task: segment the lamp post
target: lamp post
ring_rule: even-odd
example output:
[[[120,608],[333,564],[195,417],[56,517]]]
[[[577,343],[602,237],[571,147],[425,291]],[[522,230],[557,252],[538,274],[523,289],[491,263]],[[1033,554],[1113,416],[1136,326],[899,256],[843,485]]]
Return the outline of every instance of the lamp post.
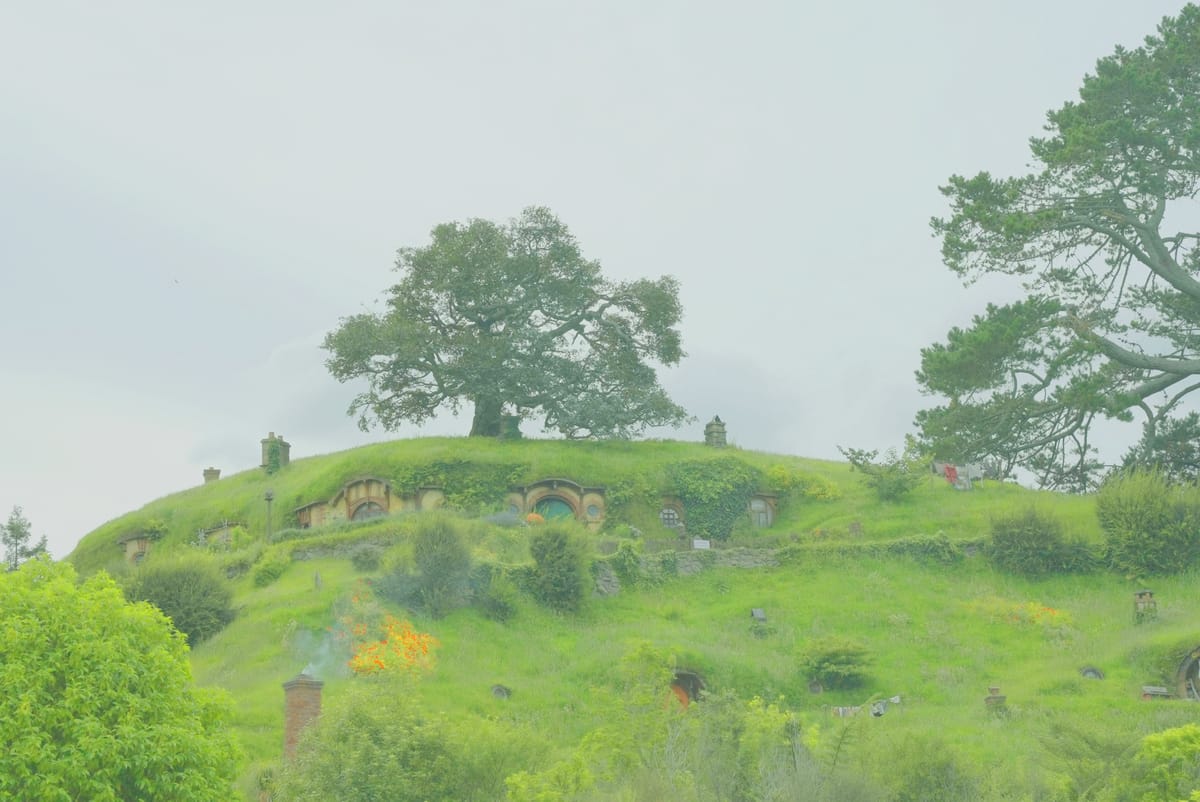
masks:
[[[265,494],[264,497],[267,507],[266,532],[266,540],[270,543],[272,532],[272,524],[271,505],[274,498],[273,490],[268,489]]]

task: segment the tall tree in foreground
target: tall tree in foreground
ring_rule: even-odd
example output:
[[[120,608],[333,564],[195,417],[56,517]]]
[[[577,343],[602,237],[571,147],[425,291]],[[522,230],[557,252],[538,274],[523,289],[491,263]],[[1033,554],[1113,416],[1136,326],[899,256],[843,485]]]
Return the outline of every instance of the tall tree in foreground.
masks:
[[[0,526],[0,541],[4,548],[4,558],[9,570],[15,570],[24,561],[46,551],[47,545],[45,536],[31,546],[32,528],[30,521],[24,517],[21,507],[15,505],[6,523]]]
[[[227,725],[227,711],[208,690],[193,687],[184,638],[157,609],[146,603],[128,603],[115,583],[102,572],[80,584],[71,565],[38,558],[0,578],[0,701],[0,800],[159,800],[163,802],[233,802],[237,752]]]
[[[386,312],[351,315],[326,337],[327,367],[340,382],[365,378],[368,388],[354,399],[349,411],[365,431],[374,422],[393,430],[403,422],[422,423],[444,407],[456,412],[464,402],[473,405],[471,435],[498,436],[505,414],[525,418],[543,414],[546,428],[569,437],[628,437],[647,427],[683,423],[687,413],[666,396],[649,361],[675,366],[683,356],[678,326],[681,316],[677,280],[667,277],[613,283],[602,276],[598,264],[583,257],[575,238],[549,210],[532,206],[506,225],[478,219],[437,225],[427,246],[401,249],[395,266],[402,278],[388,293]]]
[[[1200,7],[1190,3],[1135,50],[1117,49],[1084,78],[1079,99],[1049,113],[1046,136],[1030,140],[1035,172],[1012,178],[953,176],[942,191],[950,199],[951,215],[931,221],[947,265],[969,283],[990,272],[1019,277],[1028,296],[1016,303],[989,306],[967,329],[951,329],[946,341],[923,349],[918,381],[924,390],[949,401],[917,414],[923,439],[944,459],[997,460],[1006,472],[1019,465],[1034,472],[1043,486],[1077,490],[1093,486],[1100,467],[1090,435],[1097,420],[1143,418],[1144,438],[1135,455],[1152,463],[1163,434],[1179,431],[1178,416],[1200,384],[1200,258],[1196,200],[1200,179]]]

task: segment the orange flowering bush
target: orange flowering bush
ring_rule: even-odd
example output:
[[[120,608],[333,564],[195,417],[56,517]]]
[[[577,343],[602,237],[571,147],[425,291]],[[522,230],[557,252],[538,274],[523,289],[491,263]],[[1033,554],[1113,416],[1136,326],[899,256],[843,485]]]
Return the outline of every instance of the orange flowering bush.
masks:
[[[335,636],[346,644],[351,654],[347,664],[355,674],[366,675],[393,672],[415,673],[431,669],[434,663],[434,651],[439,643],[431,634],[419,632],[407,621],[383,612],[369,587],[360,582],[349,601],[348,609],[340,617]]]
[[[357,644],[348,665],[357,674],[374,674],[387,671],[417,672],[431,668],[433,663],[432,649],[439,644],[431,634],[416,631],[410,622],[387,615],[383,623],[383,637],[377,640],[365,640]]]

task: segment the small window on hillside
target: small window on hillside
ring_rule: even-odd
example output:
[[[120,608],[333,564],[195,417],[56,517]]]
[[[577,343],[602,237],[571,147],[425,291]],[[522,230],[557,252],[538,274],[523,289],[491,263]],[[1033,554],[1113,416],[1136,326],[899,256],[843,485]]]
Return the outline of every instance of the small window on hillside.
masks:
[[[669,507],[664,507],[660,512],[660,519],[664,526],[668,528],[678,528],[681,524],[679,512],[675,508]]]

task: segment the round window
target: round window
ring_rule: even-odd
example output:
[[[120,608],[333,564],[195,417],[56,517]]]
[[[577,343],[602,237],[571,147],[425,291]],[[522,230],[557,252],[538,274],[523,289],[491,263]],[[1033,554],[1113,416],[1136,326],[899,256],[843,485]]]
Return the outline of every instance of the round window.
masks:
[[[598,506],[594,504],[590,504],[586,509],[587,516],[590,518],[600,518],[600,510]]]

